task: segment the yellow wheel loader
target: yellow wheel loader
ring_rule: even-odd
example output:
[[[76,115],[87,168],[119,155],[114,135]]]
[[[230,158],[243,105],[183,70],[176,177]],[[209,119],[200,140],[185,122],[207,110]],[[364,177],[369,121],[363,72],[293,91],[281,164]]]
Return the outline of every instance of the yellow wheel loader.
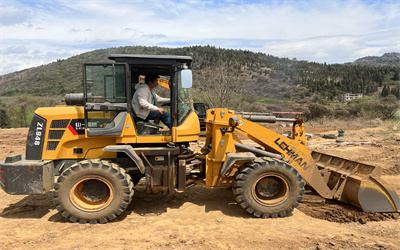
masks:
[[[198,141],[200,130],[199,120],[194,109],[190,89],[192,85],[192,58],[187,56],[110,55],[111,63],[83,64],[83,93],[65,95],[66,105],[37,109],[30,125],[26,147],[26,155],[10,155],[0,165],[0,185],[7,194],[39,194],[52,191],[57,209],[68,221],[84,223],[106,223],[121,214],[128,207],[134,193],[134,186],[144,177],[147,194],[170,194],[176,191],[183,191],[195,183],[210,188],[231,187],[238,204],[255,217],[283,217],[291,213],[303,198],[305,184],[309,185],[323,197],[350,203],[368,212],[399,212],[400,200],[394,190],[381,180],[379,168],[307,150],[304,124],[302,118],[290,119],[242,114],[226,109],[209,109],[205,118],[206,128],[205,146],[198,152],[191,151],[189,143]],[[132,98],[137,84],[143,84],[141,78],[148,74],[159,75],[160,86],[164,88],[163,93],[169,95],[170,103],[165,108],[170,114],[171,128],[165,127],[156,120],[142,120],[133,113]],[[293,122],[292,138],[281,135],[255,123],[280,121]],[[253,144],[242,143],[238,134],[252,140]]]

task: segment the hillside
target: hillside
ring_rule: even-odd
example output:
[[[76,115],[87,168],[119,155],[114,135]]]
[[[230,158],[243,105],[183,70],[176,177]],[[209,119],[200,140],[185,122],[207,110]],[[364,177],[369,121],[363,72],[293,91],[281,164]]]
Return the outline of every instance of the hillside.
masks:
[[[380,57],[374,56],[365,57],[358,59],[351,64],[359,65],[376,66],[395,66],[400,67],[400,53],[397,53],[394,52],[390,53],[386,53]]]
[[[58,60],[52,63],[0,76],[0,96],[15,96],[27,93],[39,96],[61,96],[73,92],[81,92],[82,64],[86,62],[107,62],[108,54],[158,54],[191,55],[194,60],[194,74],[195,88],[202,89],[206,81],[218,82],[217,78],[222,76],[230,81],[240,89],[240,93],[247,96],[254,96],[258,98],[270,98],[299,100],[316,95],[321,99],[328,98],[332,99],[338,94],[346,92],[358,92],[370,95],[378,92],[383,85],[389,85],[395,88],[397,81],[393,81],[395,73],[400,71],[399,53],[386,54],[381,57],[372,57],[362,58],[356,61],[352,65],[344,64],[338,64],[330,65],[280,58],[265,54],[239,50],[220,49],[210,46],[196,46],[173,49],[169,48],[135,46],[101,49],[85,53],[63,60]]]
[[[235,72],[241,82],[245,82],[245,86],[249,84],[252,85],[256,84],[265,89],[265,94],[269,92],[274,95],[279,91],[274,86],[279,83],[283,75],[278,65],[282,64],[286,64],[288,60],[253,52],[221,49],[209,46],[203,47],[198,46],[173,49],[166,48],[152,47],[132,46],[97,50],[78,55],[65,60],[58,60],[52,63],[0,76],[0,96],[13,96],[27,93],[40,96],[46,96],[63,95],[67,93],[81,91],[82,63],[91,63],[108,62],[107,55],[114,54],[157,54],[188,55],[192,56],[194,60],[195,78],[200,79],[205,72],[208,74],[207,79],[213,74],[213,69],[223,66],[227,72]],[[277,75],[269,76],[265,75],[269,72],[273,72]],[[255,92],[260,94],[260,88],[256,88]],[[201,85],[201,79],[196,84]],[[268,85],[274,84],[271,89]],[[266,91],[267,87],[270,91]]]

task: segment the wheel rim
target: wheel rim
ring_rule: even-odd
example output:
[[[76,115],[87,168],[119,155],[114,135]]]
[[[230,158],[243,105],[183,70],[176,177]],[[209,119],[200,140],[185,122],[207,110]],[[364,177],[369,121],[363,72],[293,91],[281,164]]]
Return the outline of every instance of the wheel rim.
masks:
[[[103,209],[109,205],[112,201],[114,197],[114,189],[109,181],[101,177],[95,176],[83,178],[76,182],[71,190],[70,189],[69,195],[70,199],[74,206],[84,211],[98,211]]]
[[[287,179],[283,176],[279,174],[273,173],[268,173],[258,177],[256,181],[252,185],[252,195],[255,200],[260,204],[266,206],[276,206],[281,204],[286,201],[289,196],[290,192],[290,187]]]

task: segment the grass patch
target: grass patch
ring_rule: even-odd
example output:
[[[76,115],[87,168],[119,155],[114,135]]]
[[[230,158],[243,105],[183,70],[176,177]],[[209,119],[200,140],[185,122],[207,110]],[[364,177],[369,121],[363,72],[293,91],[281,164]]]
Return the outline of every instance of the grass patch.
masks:
[[[14,102],[18,99],[17,98],[16,96],[0,96],[0,103],[9,104],[16,103]]]
[[[280,104],[284,103],[284,101],[272,98],[263,98],[256,100],[257,103],[272,104]]]

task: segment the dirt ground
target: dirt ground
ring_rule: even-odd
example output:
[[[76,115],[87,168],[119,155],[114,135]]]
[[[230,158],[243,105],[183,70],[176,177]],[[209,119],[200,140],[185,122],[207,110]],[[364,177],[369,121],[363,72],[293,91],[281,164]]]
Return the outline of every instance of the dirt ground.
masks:
[[[135,194],[132,202],[126,211],[120,217],[109,223],[96,225],[72,223],[65,220],[52,203],[52,197],[50,193],[43,195],[23,195],[11,196],[0,190],[0,249],[176,249],[357,249],[400,249],[400,221],[398,213],[378,214],[368,214],[352,206],[322,199],[308,189],[303,201],[290,217],[275,219],[264,219],[254,218],[245,212],[236,202],[230,189],[209,190],[199,186],[194,187],[183,193],[178,193],[164,197],[146,195],[143,184],[135,186]],[[375,127],[345,127],[345,142],[337,143],[335,139],[324,139],[323,134],[337,134],[338,127],[308,127],[306,132],[314,134],[314,139],[309,141],[310,149],[382,167],[383,171],[382,179],[389,183],[400,195],[400,126],[386,125]],[[0,133],[0,160],[4,160],[7,155],[19,153],[24,154],[27,129],[2,129]]]

